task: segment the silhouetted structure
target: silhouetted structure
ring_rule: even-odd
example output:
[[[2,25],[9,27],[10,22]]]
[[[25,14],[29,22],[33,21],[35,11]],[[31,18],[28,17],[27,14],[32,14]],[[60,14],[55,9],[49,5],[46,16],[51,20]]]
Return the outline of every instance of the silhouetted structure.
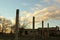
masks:
[[[47,26],[48,30],[47,28],[48,34],[48,38],[49,36],[49,23],[47,23]]]
[[[33,15],[33,29],[35,29],[35,17]]]
[[[42,21],[42,28],[36,29],[35,28],[35,17],[33,17],[33,29],[25,29],[21,28],[23,29],[17,27],[19,27],[19,9],[17,9],[16,12],[16,24],[13,26],[15,26],[15,30],[14,33],[7,34],[5,33],[0,32],[0,37],[2,40],[6,40],[4,39],[9,40],[7,39],[11,40],[9,39],[14,40],[60,40],[60,31],[58,26],[54,27],[49,27],[49,23],[47,23],[47,28],[44,28],[44,21]],[[3,37],[2,35],[3,33]],[[18,32],[18,30],[19,30],[19,31]]]
[[[42,21],[42,30],[44,27],[44,21]]]
[[[44,35],[43,37],[44,32],[43,34],[44,30],[43,27],[44,29],[44,21],[42,21],[42,37],[41,35],[42,39],[43,40],[44,40]]]
[[[18,31],[19,27],[18,29],[19,25],[19,9],[17,9],[16,12],[16,22],[15,33],[16,37],[15,35],[15,40],[18,40]]]

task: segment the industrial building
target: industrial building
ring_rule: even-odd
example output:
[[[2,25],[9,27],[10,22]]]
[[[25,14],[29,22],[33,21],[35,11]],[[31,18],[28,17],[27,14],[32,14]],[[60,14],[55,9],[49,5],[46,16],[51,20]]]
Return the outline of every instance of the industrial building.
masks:
[[[49,27],[49,23],[47,23],[47,28],[44,28],[44,21],[42,20],[42,28],[35,29],[35,17],[33,17],[33,24],[32,24],[33,26],[32,27],[33,27],[33,29],[24,29],[24,28],[18,28],[19,25],[19,9],[16,10],[16,24],[15,24],[15,30],[14,30],[14,33],[11,32],[10,34],[6,34],[6,33],[0,33],[0,36],[2,36],[3,38],[0,37],[1,39],[5,40],[6,39],[6,40],[10,40],[11,39],[11,40],[53,40],[54,39],[54,40],[60,40],[60,30],[59,30],[59,27],[57,26],[56,27]],[[7,39],[6,39],[7,38]]]

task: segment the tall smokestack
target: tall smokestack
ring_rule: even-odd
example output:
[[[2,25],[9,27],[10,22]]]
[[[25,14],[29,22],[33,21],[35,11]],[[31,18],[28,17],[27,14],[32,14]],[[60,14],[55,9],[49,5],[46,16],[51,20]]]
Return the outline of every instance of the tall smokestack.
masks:
[[[49,38],[49,23],[47,23],[47,26],[48,36]]]
[[[18,40],[18,32],[19,20],[19,9],[17,9],[16,12],[16,22],[15,33],[15,40]]]
[[[44,32],[43,34],[44,30],[43,27],[44,29],[44,21],[42,21],[42,39],[44,36]]]
[[[44,28],[44,21],[42,21],[42,28]]]
[[[35,29],[35,17],[33,15],[33,29]]]
[[[47,23],[47,27],[49,28],[49,23]]]

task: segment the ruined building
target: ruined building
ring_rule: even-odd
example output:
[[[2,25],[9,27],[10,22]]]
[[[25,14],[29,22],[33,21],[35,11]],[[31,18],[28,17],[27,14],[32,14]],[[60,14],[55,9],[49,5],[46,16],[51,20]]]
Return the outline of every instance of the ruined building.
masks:
[[[32,24],[33,26],[32,27],[33,27],[33,29],[23,29],[23,28],[18,28],[19,25],[19,9],[16,10],[16,23],[14,27],[15,27],[15,30],[14,33],[6,34],[5,33],[0,33],[0,37],[1,39],[3,38],[5,40],[7,38],[7,40],[9,39],[10,40],[11,39],[11,40],[53,40],[54,39],[54,40],[60,40],[60,30],[59,30],[59,27],[57,26],[56,27],[49,27],[49,23],[47,23],[47,28],[44,28],[44,21],[42,21],[42,28],[35,29],[35,17],[33,17],[33,24]],[[1,38],[1,36],[3,37]],[[2,35],[3,35],[3,36]]]

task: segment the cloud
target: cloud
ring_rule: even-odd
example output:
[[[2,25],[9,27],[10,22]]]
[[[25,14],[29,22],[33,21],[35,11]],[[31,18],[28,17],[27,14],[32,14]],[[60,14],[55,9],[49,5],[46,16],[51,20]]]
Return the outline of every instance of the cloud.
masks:
[[[47,8],[43,8],[45,9],[35,11],[34,14],[34,16],[40,15],[39,16],[44,14],[49,11],[48,10]]]
[[[12,25],[16,24],[15,23],[15,19],[11,19]]]
[[[33,12],[23,11],[20,12],[22,16],[20,16],[20,20],[19,18],[21,25],[25,22],[25,23],[30,25],[30,23],[31,25],[33,20],[32,19],[34,15],[35,17],[36,26],[38,22],[38,25],[42,20],[46,21],[50,19],[60,20],[60,9],[54,6],[49,6],[51,7],[47,7],[40,10],[36,10],[32,13]],[[15,23],[15,19],[13,19],[12,21],[13,25]],[[27,26],[28,26],[28,25],[27,24]]]
[[[40,10],[39,9],[34,11],[33,13],[31,12],[26,11],[22,11],[20,12],[22,16],[21,16],[19,20],[20,20],[21,24],[21,25],[25,22],[27,24],[32,24],[33,19],[32,21],[33,16],[35,16],[35,20],[36,24],[41,22],[43,19],[45,21],[51,19],[60,20],[60,9],[55,6],[49,6],[51,7],[47,7]],[[11,20],[14,25],[15,23],[15,19],[13,19]],[[0,17],[5,18],[3,16]],[[37,3],[36,5],[38,6]]]
[[[40,2],[50,3],[49,2],[50,0],[40,0]]]
[[[35,16],[35,21],[36,21],[36,23],[38,23],[41,22],[42,20],[55,19],[55,20],[60,20],[59,18],[60,18],[60,9],[58,9],[57,7],[54,6],[50,6],[50,7],[45,8],[41,10],[34,11],[34,13],[29,13],[29,12],[27,12],[27,11],[23,12],[25,14],[25,17],[21,17],[21,19],[23,19],[23,20],[27,20],[28,22],[32,23],[32,17]],[[25,18],[26,17],[26,18]]]
[[[30,9],[34,11],[42,9],[44,7],[40,4],[35,4],[33,8]]]
[[[25,3],[24,3],[20,4],[25,7],[29,5]]]
[[[60,2],[60,0],[55,0],[58,2]]]
[[[2,16],[0,16],[0,18],[5,18]]]
[[[25,17],[26,16],[26,17],[29,17],[31,16],[34,15],[31,13],[27,11],[23,11],[21,12],[22,14],[20,14]],[[26,15],[27,15],[27,16]]]

